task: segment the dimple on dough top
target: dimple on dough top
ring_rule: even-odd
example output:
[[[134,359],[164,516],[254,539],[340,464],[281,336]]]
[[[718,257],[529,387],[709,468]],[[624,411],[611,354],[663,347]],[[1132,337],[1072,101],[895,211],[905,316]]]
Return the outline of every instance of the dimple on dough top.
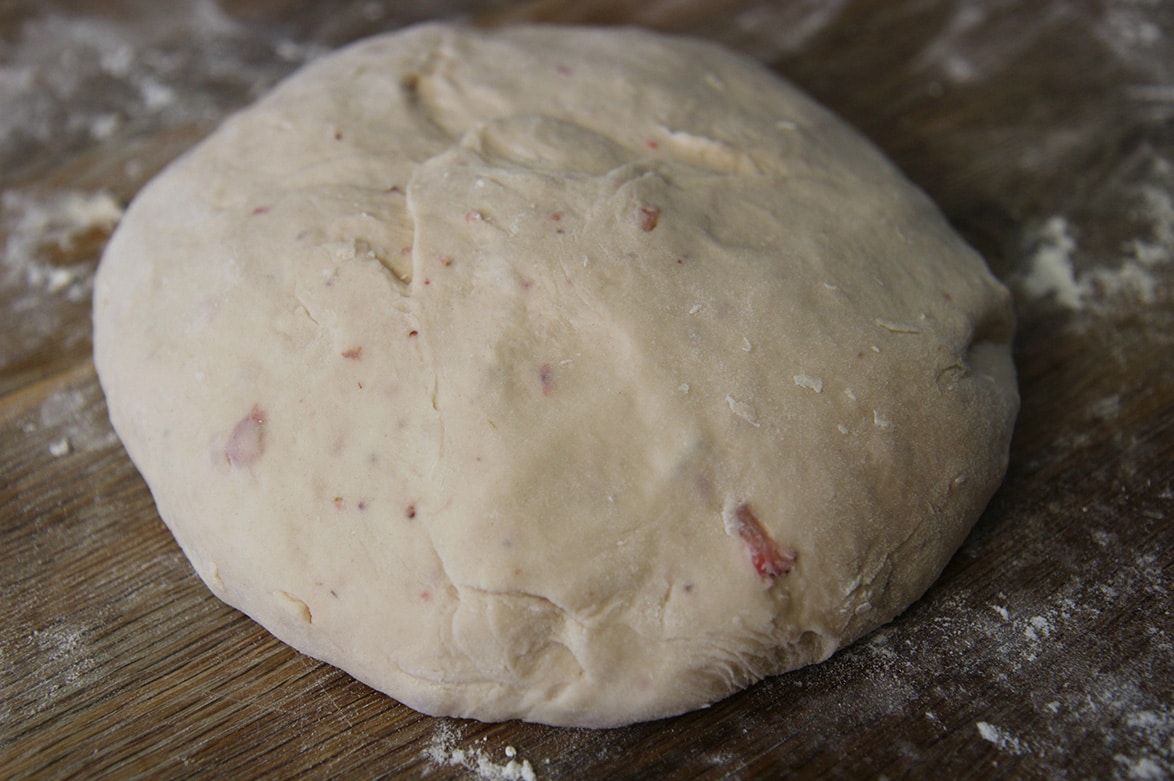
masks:
[[[492,31],[431,24],[361,42],[306,67],[173,164],[135,199],[102,259],[95,290],[95,357],[113,423],[192,565],[214,593],[292,645],[427,713],[605,727],[701,708],[761,678],[821,659],[901,611],[930,585],[971,527],[1003,475],[1018,398],[1009,347],[1012,325],[1008,294],[926,198],[852,130],[760,66],[709,44],[629,30],[521,27]]]

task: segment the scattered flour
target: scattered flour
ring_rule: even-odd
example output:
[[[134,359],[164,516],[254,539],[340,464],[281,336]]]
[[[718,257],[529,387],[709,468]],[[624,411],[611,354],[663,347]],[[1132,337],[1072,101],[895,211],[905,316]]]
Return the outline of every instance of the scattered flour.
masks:
[[[1160,263],[1169,262],[1174,254],[1174,198],[1165,188],[1150,184],[1140,187],[1139,194],[1141,205],[1140,212],[1148,218],[1151,236],[1145,239],[1137,238],[1129,242],[1126,249],[1131,259],[1144,268],[1150,268]],[[1174,178],[1174,172],[1167,161],[1160,158],[1155,160],[1155,174],[1168,182]]]
[[[1024,742],[1005,731],[989,723],[981,721],[976,723],[979,733],[983,739],[996,745],[999,750],[1006,751],[1016,755],[1025,753],[1030,750]]]
[[[56,458],[64,457],[72,452],[73,448],[69,437],[63,437],[51,443],[48,448],[51,455]]]
[[[735,29],[753,40],[739,40],[736,45],[764,60],[772,59],[780,54],[799,51],[810,41],[839,17],[848,4],[847,0],[801,0],[788,3],[756,3],[738,12],[733,19]]]
[[[28,637],[37,653],[42,666],[40,679],[35,685],[38,693],[46,703],[73,692],[90,684],[94,675],[99,673],[98,665],[90,651],[85,638],[92,627],[75,625],[61,621],[44,628],[32,630]]]
[[[1050,593],[1000,592],[977,601],[969,591],[937,595],[932,615],[910,632],[895,624],[879,630],[862,643],[846,650],[825,670],[810,670],[807,675],[850,679],[859,695],[852,707],[868,707],[852,716],[864,720],[882,717],[924,719],[946,731],[955,728],[954,718],[970,712],[969,728],[1003,754],[1022,757],[1034,775],[1059,778],[1072,771],[1073,756],[1102,756],[1114,763],[1117,778],[1170,778],[1174,772],[1174,710],[1157,684],[1167,674],[1174,647],[1161,614],[1151,614],[1139,652],[1121,656],[1105,623],[1130,603],[1168,604],[1170,589],[1158,555],[1141,549],[1110,567],[1105,562],[1115,554],[1110,520],[1121,510],[1115,506],[1089,506],[1086,522],[1093,552],[1081,545],[1055,552],[1049,562],[1065,585]],[[972,705],[954,713],[934,709],[932,719],[911,682],[928,670],[937,672],[935,695]],[[999,723],[995,717],[1009,703],[1017,704],[1014,729]]]
[[[21,284],[32,294],[54,294],[65,291],[71,295],[76,291],[88,296],[89,289],[86,283],[92,274],[92,263],[83,263],[61,266],[50,263],[47,250],[70,251],[82,235],[94,230],[110,232],[121,217],[124,209],[109,192],[101,191],[90,193],[66,190],[42,198],[14,190],[4,192],[0,199],[0,228],[6,236],[0,260],[4,282]]]
[[[1078,274],[1072,258],[1078,247],[1067,219],[1059,215],[1051,216],[1035,233],[1032,242],[1035,248],[1030,257],[1028,269],[1018,280],[1023,291],[1032,298],[1052,297],[1061,305],[1072,310],[1081,310],[1091,301],[1127,298],[1149,304],[1154,303],[1160,284],[1153,272],[1154,266],[1169,260],[1174,246],[1174,235],[1163,235],[1171,232],[1174,224],[1174,208],[1168,216],[1161,209],[1170,207],[1168,196],[1150,194],[1146,197],[1152,210],[1155,240],[1133,239],[1125,248],[1125,256],[1116,267],[1100,266]]]
[[[195,0],[177,4],[131,2],[122,18],[57,12],[51,8],[24,20],[14,41],[0,41],[0,173],[13,173],[29,160],[41,158],[31,153],[49,143],[66,152],[117,137],[159,127],[169,127],[219,113],[256,89],[263,89],[295,65],[323,51],[322,47],[298,44],[275,36],[269,39],[236,21],[214,0]],[[278,56],[265,56],[264,48]]]
[[[504,762],[495,761],[494,757],[483,749],[457,747],[462,738],[460,730],[442,721],[438,721],[429,744],[423,753],[429,759],[439,766],[460,766],[472,772],[476,778],[488,781],[535,781],[538,777],[527,759],[516,759],[518,752],[514,746],[506,746],[503,752],[505,758]]]
[[[1170,777],[1163,767],[1156,761],[1148,757],[1144,757],[1135,760],[1123,755],[1119,754],[1114,756],[1114,760],[1127,772],[1127,777],[1131,779],[1140,779],[1144,781],[1164,781]]]
[[[1081,288],[1076,279],[1071,256],[1077,245],[1070,234],[1067,220],[1061,216],[1053,216],[1047,220],[1038,232],[1037,245],[1027,274],[1022,280],[1023,289],[1032,297],[1039,298],[1054,295],[1058,303],[1073,309],[1080,309],[1083,305]]]
[[[1013,14],[1007,13],[1009,5],[1001,0],[976,0],[959,4],[943,27],[928,42],[911,63],[913,72],[937,75],[950,84],[967,85],[988,78],[1013,65],[1024,51],[1035,45],[1041,34],[1053,24],[1062,11],[1032,15],[1031,23],[1025,24]]]
[[[116,446],[118,439],[109,423],[99,402],[100,391],[95,385],[56,390],[42,401],[39,411],[39,422],[42,429],[57,430],[57,435],[48,447],[53,457],[61,457],[78,450],[85,452],[101,450]]]
[[[122,209],[116,198],[107,191],[88,192],[67,189],[50,194],[11,189],[0,194],[0,300],[10,316],[0,337],[0,371],[11,365],[27,365],[63,351],[87,349],[90,331],[88,313],[99,244],[121,217]]]

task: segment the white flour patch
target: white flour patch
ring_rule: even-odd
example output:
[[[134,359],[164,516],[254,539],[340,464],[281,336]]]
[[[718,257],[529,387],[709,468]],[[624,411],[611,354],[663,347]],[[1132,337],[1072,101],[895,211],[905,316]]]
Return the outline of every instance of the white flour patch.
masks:
[[[215,0],[196,0],[179,4],[134,3],[135,12],[116,18],[44,11],[22,22],[16,40],[0,42],[0,172],[12,173],[29,160],[44,157],[30,153],[49,144],[65,152],[158,127],[170,127],[220,113],[238,103],[241,95],[257,94],[295,66],[323,52],[323,47],[295,42],[275,36],[268,39],[232,19]]]
[[[94,397],[101,392],[97,388],[88,386],[83,388],[72,388],[55,391],[42,402],[39,411],[40,426],[44,429],[55,429],[59,434],[50,446],[50,451],[56,458],[76,451],[95,451],[117,446],[117,437]]]
[[[21,284],[32,294],[73,294],[77,289],[88,295],[92,266],[86,262],[59,267],[49,263],[47,257],[50,251],[67,252],[74,248],[82,235],[95,230],[110,232],[123,215],[123,208],[110,193],[103,191],[93,192],[63,191],[41,198],[18,191],[6,191],[0,199],[0,228],[6,236],[0,263],[5,284]]]
[[[39,363],[48,355],[88,348],[90,333],[88,312],[99,246],[123,215],[121,203],[108,191],[61,190],[51,194],[9,189],[0,196],[0,302],[10,316],[7,330],[0,334],[0,369],[28,362],[35,355]]]
[[[1082,277],[1080,287],[1082,298],[1088,299],[1094,295],[1105,298],[1116,298],[1124,296],[1131,296],[1147,304],[1154,302],[1158,284],[1157,280],[1147,268],[1132,260],[1127,260],[1120,268],[1114,269],[1099,268]]]
[[[1031,242],[1034,246],[1026,272],[1017,279],[1021,290],[1029,296],[1038,299],[1050,297],[1066,308],[1080,310],[1090,303],[1126,299],[1148,304],[1155,302],[1160,283],[1153,273],[1154,266],[1169,260],[1174,242],[1174,210],[1164,193],[1156,195],[1146,190],[1153,239],[1133,239],[1124,249],[1124,258],[1115,266],[1100,266],[1081,273],[1077,272],[1073,258],[1078,246],[1067,218],[1058,215],[1050,217],[1035,233]],[[1171,216],[1164,215],[1165,208],[1170,208]]]
[[[70,454],[73,450],[71,440],[67,437],[63,437],[51,443],[50,442],[48,449],[51,455],[55,458],[60,458]]]
[[[1039,230],[1036,239],[1036,247],[1032,255],[1028,271],[1021,281],[1024,291],[1033,298],[1054,297],[1059,304],[1072,309],[1079,309],[1083,307],[1081,286],[1077,282],[1071,255],[1078,245],[1070,234],[1068,221],[1063,216],[1053,216],[1047,220]]]
[[[1140,188],[1141,213],[1148,221],[1151,234],[1149,238],[1132,240],[1128,245],[1127,251],[1131,258],[1145,268],[1169,261],[1174,253],[1174,197],[1164,188],[1147,183]],[[1167,180],[1174,178],[1174,174],[1169,163],[1163,159],[1157,158],[1154,166],[1156,175]]]
[[[505,746],[499,759],[495,753],[479,747],[465,748],[458,745],[462,739],[462,731],[445,722],[438,722],[428,746],[422,754],[438,766],[458,766],[470,771],[476,778],[488,781],[535,781],[537,776],[529,760],[518,758],[518,750],[513,746]]]
[[[1025,743],[1003,730],[989,723],[981,721],[976,724],[979,734],[983,739],[996,745],[999,750],[1006,751],[1016,755],[1024,753],[1029,750]]]
[[[1143,781],[1164,781],[1169,778],[1169,775],[1159,762],[1149,757],[1144,757],[1135,760],[1121,754],[1117,754],[1113,758],[1122,768],[1130,779],[1139,779]]]

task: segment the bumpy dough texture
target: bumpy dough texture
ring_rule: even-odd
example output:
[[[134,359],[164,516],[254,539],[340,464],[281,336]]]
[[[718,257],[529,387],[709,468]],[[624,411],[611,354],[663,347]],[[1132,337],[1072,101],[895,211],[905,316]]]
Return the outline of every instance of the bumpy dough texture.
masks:
[[[113,422],[186,555],[213,592],[298,648],[427,713],[591,726],[617,725],[699,708],[764,677],[819,660],[900,612],[926,589],[962,541],[1002,477],[1018,398],[1008,344],[1013,330],[1008,295],[926,199],[848,127],[758,65],[707,44],[632,31],[524,27],[491,32],[434,25],[364,41],[308,66],[169,167],[131,205],[100,266],[95,293],[95,356]]]

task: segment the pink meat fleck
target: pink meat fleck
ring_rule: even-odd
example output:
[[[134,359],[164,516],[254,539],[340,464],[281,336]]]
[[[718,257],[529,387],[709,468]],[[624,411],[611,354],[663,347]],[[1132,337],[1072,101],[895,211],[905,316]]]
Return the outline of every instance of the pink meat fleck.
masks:
[[[549,395],[555,390],[555,382],[553,374],[553,370],[550,364],[543,364],[539,370],[539,377],[542,387],[543,395]]]
[[[740,502],[734,510],[731,524],[727,519],[727,529],[736,533],[746,544],[750,554],[752,564],[759,576],[772,580],[786,575],[792,571],[798,553],[792,548],[778,545],[769,535],[746,502]]]
[[[656,228],[659,220],[660,210],[658,207],[649,205],[641,205],[634,213],[635,221],[642,231],[646,232],[650,232]]]
[[[351,360],[361,360],[363,349],[361,345],[357,347],[348,349],[341,353],[342,357]]]
[[[225,455],[228,463],[234,467],[247,467],[257,460],[264,452],[264,426],[267,420],[265,411],[258,405],[254,405],[249,413],[237,423],[229,437],[225,447]]]
[[[252,210],[251,215],[256,216],[265,214],[269,212],[271,208],[270,206],[258,206]]]

